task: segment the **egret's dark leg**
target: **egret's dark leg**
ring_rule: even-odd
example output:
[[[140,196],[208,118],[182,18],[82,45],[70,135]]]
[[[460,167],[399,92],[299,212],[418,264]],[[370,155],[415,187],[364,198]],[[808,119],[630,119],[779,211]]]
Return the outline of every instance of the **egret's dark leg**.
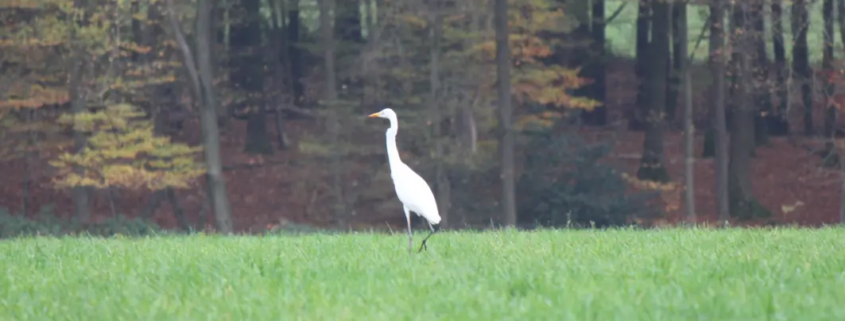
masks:
[[[424,239],[418,251],[418,253],[425,249],[427,250],[427,247],[426,242],[436,231],[434,227],[430,222],[429,224],[430,228],[430,232]]]

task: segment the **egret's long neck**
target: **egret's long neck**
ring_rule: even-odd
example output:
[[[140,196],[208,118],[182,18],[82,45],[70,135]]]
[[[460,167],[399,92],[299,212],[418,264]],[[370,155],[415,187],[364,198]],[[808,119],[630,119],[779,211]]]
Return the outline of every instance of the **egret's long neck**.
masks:
[[[398,129],[398,120],[394,117],[390,117],[390,128],[387,129],[386,134],[386,141],[388,158],[391,171],[394,171],[398,165],[402,164],[398,151],[396,143],[396,137]]]

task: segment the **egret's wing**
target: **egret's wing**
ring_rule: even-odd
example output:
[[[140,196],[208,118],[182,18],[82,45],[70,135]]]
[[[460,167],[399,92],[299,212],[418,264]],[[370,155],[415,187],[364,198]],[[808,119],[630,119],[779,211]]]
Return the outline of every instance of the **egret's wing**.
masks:
[[[430,187],[422,177],[409,168],[396,175],[394,179],[397,195],[401,202],[411,210],[430,221],[438,223],[440,219],[435,198]]]

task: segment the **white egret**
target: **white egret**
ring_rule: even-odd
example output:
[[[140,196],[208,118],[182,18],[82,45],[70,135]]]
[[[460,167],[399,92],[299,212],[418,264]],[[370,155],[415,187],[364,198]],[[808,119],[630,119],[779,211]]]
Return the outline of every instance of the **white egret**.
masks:
[[[422,252],[423,247],[427,249],[426,242],[436,231],[434,226],[439,224],[441,220],[434,195],[426,181],[409,167],[401,161],[396,142],[396,137],[398,129],[398,122],[396,113],[391,108],[386,108],[381,111],[367,116],[371,118],[385,118],[389,120],[390,126],[386,132],[386,140],[387,152],[391,175],[398,199],[402,202],[407,223],[409,240],[409,255],[412,251],[413,241],[410,212],[413,212],[427,220],[431,231],[422,242],[418,252]]]

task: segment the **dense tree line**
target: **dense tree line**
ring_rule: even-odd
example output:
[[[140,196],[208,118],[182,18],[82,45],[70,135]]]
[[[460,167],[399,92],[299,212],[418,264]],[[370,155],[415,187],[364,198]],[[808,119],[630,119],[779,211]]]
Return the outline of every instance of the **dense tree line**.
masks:
[[[674,180],[685,182],[684,211],[690,221],[696,221],[693,178],[695,158],[715,157],[715,192],[719,219],[768,217],[771,213],[758,203],[750,180],[756,147],[768,144],[769,137],[795,135],[788,116],[790,110],[801,110],[803,135],[818,135],[813,119],[816,101],[823,101],[825,150],[820,153],[830,165],[840,166],[835,138],[837,131],[839,65],[835,55],[836,31],[845,39],[845,1],[823,0],[820,8],[805,0],[699,1],[442,0],[422,1],[346,0],[235,0],[157,1],[29,0],[0,5],[0,77],[4,138],[4,157],[10,159],[48,157],[35,149],[59,148],[68,157],[94,150],[96,126],[84,132],[79,118],[129,105],[149,119],[152,132],[160,136],[181,130],[184,119],[199,118],[207,211],[220,232],[233,232],[231,206],[226,193],[220,129],[240,120],[246,123],[242,153],[268,156],[279,150],[297,149],[325,169],[312,179],[325,182],[333,222],[348,226],[351,212],[363,204],[384,164],[377,138],[362,142],[357,135],[374,133],[371,125],[355,117],[382,106],[400,106],[404,150],[417,157],[418,167],[433,184],[446,226],[493,219],[504,225],[515,225],[530,213],[518,213],[520,166],[526,154],[540,153],[525,135],[544,129],[549,136],[575,124],[605,128],[612,121],[611,108],[620,108],[630,130],[644,132],[642,155],[635,181],[665,187]],[[180,209],[174,190],[180,183],[160,184],[162,175],[188,169],[137,167],[145,174],[129,177],[124,166],[97,176],[88,162],[59,164],[81,179],[64,185],[72,190],[76,218],[85,221],[91,217],[91,195],[135,186],[117,184],[115,178],[152,180],[156,190],[141,213],[153,212],[164,199]],[[608,67],[613,58],[605,28],[624,10],[637,11],[631,25],[636,35],[634,66],[636,98],[629,106],[608,106]],[[693,87],[697,48],[703,43],[708,49],[708,118],[694,117]],[[666,168],[664,138],[682,127],[685,137],[685,177],[671,178]],[[823,12],[823,57],[817,72],[812,69],[808,39],[810,7]],[[312,122],[319,130],[294,142],[287,133],[290,122]],[[704,155],[694,155],[696,126],[705,131]],[[689,30],[689,21],[694,13],[706,13],[704,30]],[[493,197],[474,190],[485,181],[500,187]],[[61,125],[52,114],[75,114],[70,124]],[[118,128],[130,135],[141,127]],[[469,220],[466,213],[489,213]]]

